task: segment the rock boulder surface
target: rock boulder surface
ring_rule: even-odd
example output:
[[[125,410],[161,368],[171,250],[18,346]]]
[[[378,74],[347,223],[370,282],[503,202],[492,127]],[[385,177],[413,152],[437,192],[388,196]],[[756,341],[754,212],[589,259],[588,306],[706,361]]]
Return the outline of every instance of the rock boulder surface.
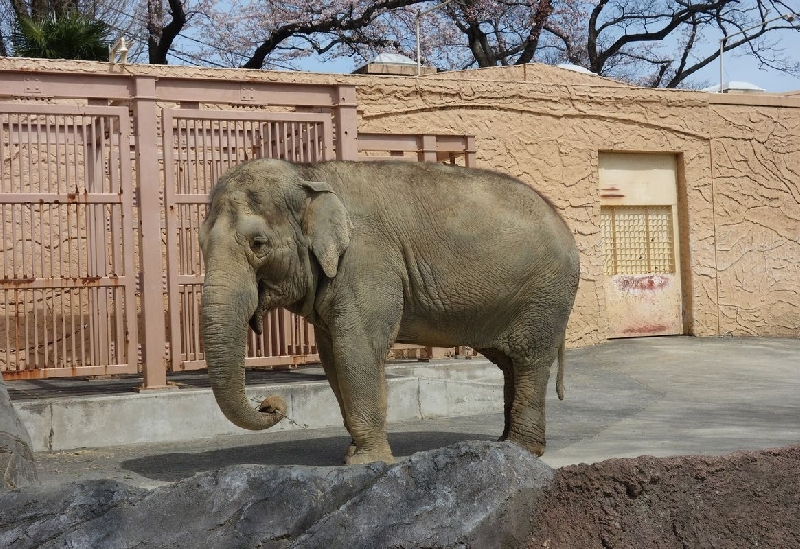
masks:
[[[1,376],[0,378],[0,475],[0,492],[15,488],[29,485],[37,481],[37,475],[29,436],[24,426],[21,422],[12,404]]]
[[[553,477],[552,469],[512,443],[463,442],[437,450],[418,453],[393,465],[379,464],[350,467],[320,467],[237,465],[150,490],[111,481],[91,481],[59,485],[27,487],[0,495],[0,547],[28,548],[83,547],[123,548],[142,547],[276,548],[473,547],[518,547],[531,535],[533,509]]]

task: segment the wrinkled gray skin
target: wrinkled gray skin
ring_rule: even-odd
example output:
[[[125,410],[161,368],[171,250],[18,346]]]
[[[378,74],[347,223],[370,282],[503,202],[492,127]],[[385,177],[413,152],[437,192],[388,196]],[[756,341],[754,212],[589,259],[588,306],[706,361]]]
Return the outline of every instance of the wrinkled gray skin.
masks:
[[[467,344],[497,364],[504,371],[505,428],[502,436],[541,456],[545,447],[544,399],[550,368],[559,353],[579,280],[579,255],[570,230],[550,205],[535,192],[514,178],[492,172],[421,163],[330,162],[313,165],[294,165],[276,160],[254,160],[227,171],[212,192],[210,209],[199,236],[207,271],[202,304],[203,334],[211,384],[220,409],[236,426],[256,430],[270,427],[282,418],[281,406],[250,407],[244,393],[244,359],[248,321],[259,332],[264,311],[283,306],[314,324],[320,357],[352,440],[345,462],[393,461],[386,433],[386,390],[384,363],[389,347],[395,342],[447,347]]]

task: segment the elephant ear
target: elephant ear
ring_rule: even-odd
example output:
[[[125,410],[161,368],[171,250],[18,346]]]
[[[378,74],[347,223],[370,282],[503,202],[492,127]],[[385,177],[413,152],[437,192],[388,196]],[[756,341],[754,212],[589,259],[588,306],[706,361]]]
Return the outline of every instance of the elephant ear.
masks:
[[[333,279],[337,273],[339,259],[349,245],[351,232],[346,209],[331,187],[326,182],[319,182],[303,181],[303,187],[310,192],[311,197],[303,219],[303,232],[309,240],[311,249],[321,266],[326,276]]]

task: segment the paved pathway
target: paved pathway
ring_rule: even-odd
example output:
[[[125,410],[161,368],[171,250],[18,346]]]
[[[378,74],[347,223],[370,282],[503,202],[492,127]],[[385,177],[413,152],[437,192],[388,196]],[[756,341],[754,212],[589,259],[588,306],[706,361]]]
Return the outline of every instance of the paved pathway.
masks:
[[[556,400],[553,374],[548,397],[548,448],[543,460],[552,466],[642,455],[722,454],[741,449],[766,448],[800,443],[800,339],[671,337],[612,341],[595,347],[567,351],[566,401]],[[337,465],[349,440],[343,428],[256,433],[188,442],[151,444],[38,454],[40,474],[45,480],[59,481],[86,478],[113,478],[149,487],[237,463]],[[397,457],[443,446],[465,439],[494,439],[502,430],[501,413],[390,424],[390,441]]]

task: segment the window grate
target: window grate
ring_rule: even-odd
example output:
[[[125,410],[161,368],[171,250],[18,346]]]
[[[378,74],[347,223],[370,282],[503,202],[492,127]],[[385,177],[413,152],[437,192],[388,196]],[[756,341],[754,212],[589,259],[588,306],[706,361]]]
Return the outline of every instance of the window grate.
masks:
[[[604,257],[604,270],[607,275],[630,274],[663,274],[675,272],[674,237],[671,206],[609,206],[601,208],[601,233]]]

